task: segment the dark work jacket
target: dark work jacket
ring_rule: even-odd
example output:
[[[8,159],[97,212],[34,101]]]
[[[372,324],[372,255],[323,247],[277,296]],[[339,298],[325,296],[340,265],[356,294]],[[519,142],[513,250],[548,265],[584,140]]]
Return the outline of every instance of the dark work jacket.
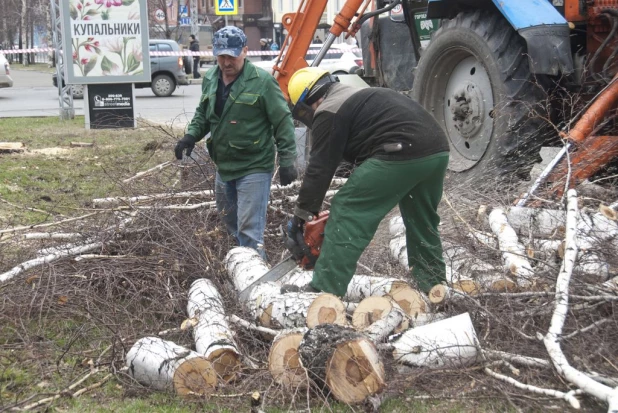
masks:
[[[200,49],[199,42],[196,40],[190,42],[190,51],[199,51]]]
[[[314,115],[312,129],[312,145],[310,158],[299,194],[297,205],[298,215],[302,217],[304,211],[313,214],[319,212],[322,202],[337,168],[342,160],[358,165],[368,158],[375,158],[387,160],[405,160],[421,158],[438,153],[449,151],[448,140],[440,125],[421,105],[409,98],[390,89],[382,88],[365,88],[361,89],[336,83],[330,89]],[[394,152],[385,151],[384,144],[401,144],[402,150]]]

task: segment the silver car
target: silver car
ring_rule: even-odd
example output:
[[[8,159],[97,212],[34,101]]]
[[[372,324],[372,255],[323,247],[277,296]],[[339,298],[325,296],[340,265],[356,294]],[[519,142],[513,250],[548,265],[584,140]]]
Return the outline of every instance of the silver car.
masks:
[[[5,88],[13,86],[13,81],[10,75],[10,67],[9,63],[3,54],[0,53],[0,88]]]

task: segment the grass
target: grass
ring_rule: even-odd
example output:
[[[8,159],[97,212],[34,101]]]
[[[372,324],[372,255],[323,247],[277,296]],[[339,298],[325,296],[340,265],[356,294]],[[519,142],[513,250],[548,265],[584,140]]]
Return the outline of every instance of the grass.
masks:
[[[162,131],[151,127],[116,130],[85,130],[83,116],[70,121],[62,121],[56,118],[0,118],[0,142],[22,142],[28,149],[23,153],[0,154],[3,166],[0,170],[0,199],[7,202],[0,204],[0,226],[32,224],[47,220],[50,215],[77,215],[80,210],[90,208],[92,198],[112,196],[122,192],[118,182],[138,172],[171,159],[172,155],[171,147],[163,148],[164,144],[172,139]],[[84,142],[94,145],[90,147],[73,147],[70,142]],[[33,208],[42,212],[23,209],[23,207]]]

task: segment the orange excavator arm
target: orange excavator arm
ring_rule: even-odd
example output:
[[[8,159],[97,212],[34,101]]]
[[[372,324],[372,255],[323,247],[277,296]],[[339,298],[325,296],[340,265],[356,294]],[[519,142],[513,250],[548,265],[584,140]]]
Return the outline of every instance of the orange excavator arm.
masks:
[[[276,78],[287,100],[288,98],[288,84],[291,77],[297,70],[308,66],[305,57],[327,4],[327,0],[302,0],[296,13],[288,13],[283,16],[282,23],[288,33],[284,41],[279,55],[273,68]],[[317,66],[336,38],[346,31],[349,36],[354,36],[359,29],[362,22],[364,13],[372,0],[347,0],[343,7],[336,17],[328,35],[321,49],[312,62],[312,66]],[[389,10],[396,5],[398,1],[386,8],[378,11],[381,12]],[[367,18],[378,13],[372,12],[365,15]]]

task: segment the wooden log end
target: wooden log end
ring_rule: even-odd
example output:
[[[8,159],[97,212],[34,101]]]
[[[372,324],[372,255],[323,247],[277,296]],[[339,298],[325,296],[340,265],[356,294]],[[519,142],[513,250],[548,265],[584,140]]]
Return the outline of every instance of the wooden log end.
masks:
[[[388,295],[399,305],[408,316],[414,318],[418,313],[427,313],[427,307],[426,302],[422,295],[417,291],[404,282],[394,284]]]
[[[437,305],[441,304],[446,300],[447,296],[447,288],[445,285],[439,284],[432,287],[428,294],[431,303]]]
[[[179,365],[174,374],[173,379],[174,388],[177,394],[181,396],[204,395],[212,393],[217,384],[217,374],[211,362],[204,358],[200,357],[194,357]]]
[[[487,287],[488,291],[497,292],[515,292],[518,288],[518,284],[514,281],[505,277],[494,280],[494,281],[488,283]]]
[[[272,318],[273,304],[271,304],[260,313],[258,318],[259,320],[259,324],[264,327],[273,327]]]
[[[478,283],[472,280],[461,280],[453,283],[453,288],[466,294],[472,296],[476,296],[480,294],[481,288]]]
[[[393,309],[393,302],[391,298],[384,296],[372,296],[364,299],[356,308],[352,316],[352,326],[358,330],[362,330],[368,327],[375,322],[387,316]],[[409,326],[409,319],[405,318],[395,330],[395,332],[406,330]]]
[[[613,209],[605,205],[601,204],[600,204],[599,208],[599,212],[604,216],[609,219],[613,221],[617,221],[618,219],[618,213]]]
[[[385,373],[376,348],[370,341],[364,338],[341,343],[337,347],[327,365],[326,376],[326,383],[335,398],[340,401],[352,404],[360,403],[368,397],[381,392],[385,386]]]
[[[241,356],[234,350],[227,348],[223,348],[213,351],[208,357],[208,359],[211,363],[220,381],[226,383],[230,383],[238,379],[238,375],[242,368]]]
[[[269,370],[275,382],[287,388],[299,388],[306,387],[307,383],[307,376],[306,371],[301,364],[298,349],[303,337],[303,332],[294,332],[275,339],[271,347],[268,360]]]
[[[337,296],[329,293],[323,293],[318,296],[310,305],[307,311],[306,323],[309,328],[313,328],[318,325],[323,324],[328,324],[347,325],[345,305],[343,303]]]

